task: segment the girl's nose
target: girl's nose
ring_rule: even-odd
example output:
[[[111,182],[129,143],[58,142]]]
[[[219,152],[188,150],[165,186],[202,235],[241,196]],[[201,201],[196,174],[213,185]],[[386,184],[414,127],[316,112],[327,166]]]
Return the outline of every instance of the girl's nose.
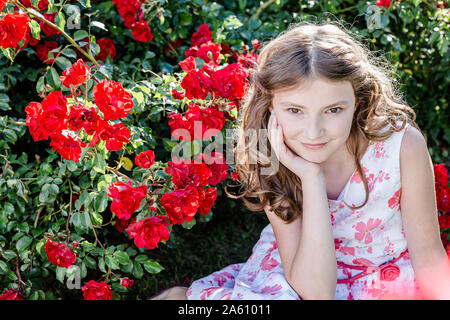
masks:
[[[324,133],[324,130],[321,124],[317,121],[311,120],[308,124],[305,131],[305,136],[309,141],[305,142],[308,143],[318,143],[322,142],[320,140]]]

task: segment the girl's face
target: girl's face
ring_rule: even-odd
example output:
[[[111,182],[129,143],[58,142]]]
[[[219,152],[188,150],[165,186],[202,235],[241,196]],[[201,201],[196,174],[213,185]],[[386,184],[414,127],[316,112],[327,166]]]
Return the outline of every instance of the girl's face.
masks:
[[[337,82],[332,82],[322,79],[317,79],[293,89],[274,91],[272,105],[278,122],[282,128],[286,145],[296,154],[309,161],[317,163],[333,162],[344,157],[345,151],[345,145],[350,133],[355,108],[355,100],[354,91],[349,81]],[[313,147],[304,144],[324,144],[323,146]],[[334,160],[332,156],[338,156]]]

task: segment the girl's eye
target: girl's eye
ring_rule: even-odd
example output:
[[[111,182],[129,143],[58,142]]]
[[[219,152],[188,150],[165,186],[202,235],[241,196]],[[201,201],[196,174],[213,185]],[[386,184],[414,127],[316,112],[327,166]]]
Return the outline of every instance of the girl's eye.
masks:
[[[335,113],[336,115],[336,113],[340,113],[342,109],[341,107],[335,107],[327,110],[336,110],[336,111],[337,112],[332,112],[330,113]],[[337,111],[338,108],[339,110],[339,112]]]
[[[302,111],[300,109],[292,108],[288,108],[288,110],[294,110],[294,111],[290,113],[298,114],[299,112],[297,111]]]

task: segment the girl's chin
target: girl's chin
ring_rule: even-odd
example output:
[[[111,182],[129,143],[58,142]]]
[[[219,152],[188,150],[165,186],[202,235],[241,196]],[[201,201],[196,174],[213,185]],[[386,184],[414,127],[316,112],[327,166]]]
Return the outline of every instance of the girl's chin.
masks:
[[[293,154],[298,156],[310,162],[316,163],[319,164],[325,162],[324,156],[322,155],[320,155],[316,152],[312,150],[306,150],[301,152],[297,152],[291,148],[289,147],[288,147],[293,153]]]

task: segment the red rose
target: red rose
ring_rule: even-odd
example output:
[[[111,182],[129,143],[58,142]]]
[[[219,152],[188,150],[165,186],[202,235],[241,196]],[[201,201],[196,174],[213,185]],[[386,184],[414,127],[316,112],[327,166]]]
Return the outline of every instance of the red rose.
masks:
[[[127,288],[131,288],[133,286],[134,282],[134,280],[131,280],[127,278],[122,278],[120,284],[121,282],[121,285]]]
[[[221,131],[225,123],[225,118],[223,112],[219,110],[212,108],[207,107],[203,107],[193,103],[188,104],[188,109],[185,114],[186,119],[192,124],[189,127],[192,129],[190,133],[192,138],[203,140],[211,138],[211,136],[217,135],[219,131]]]
[[[191,47],[199,46],[203,43],[214,40],[211,37],[212,33],[209,28],[208,24],[204,24],[199,26],[196,32],[192,35],[191,40]]]
[[[210,41],[209,41],[200,45],[199,49],[197,50],[196,55],[199,58],[203,59],[206,63],[213,62],[215,66],[219,65],[220,61],[220,54],[221,48],[220,44],[214,43]]]
[[[110,124],[104,126],[99,129],[99,138],[107,142],[105,146],[109,151],[118,151],[122,148],[124,143],[128,143],[131,135],[130,131],[122,122],[112,125],[108,125]]]
[[[54,60],[55,59],[50,59],[49,60],[48,55],[50,51],[55,49],[58,48],[58,43],[55,41],[48,41],[43,44],[37,44],[36,47],[36,54],[39,60],[43,61],[47,64],[52,64]],[[56,57],[57,53],[53,52],[50,54],[54,57]]]
[[[52,149],[59,153],[63,158],[67,160],[71,160],[77,163],[80,159],[82,151],[81,148],[86,147],[86,144],[82,142],[80,138],[76,134],[71,131],[64,130],[60,133],[52,134],[51,139],[50,145]]]
[[[169,231],[167,227],[168,226],[162,217],[157,216],[153,216],[144,218],[130,225],[126,230],[126,231],[132,240],[134,237],[134,242],[136,246],[140,248],[153,249],[159,246],[157,244],[163,240],[166,241],[169,239]]]
[[[38,3],[38,7],[39,11],[46,11],[48,7],[48,0],[39,0]],[[32,5],[30,0],[20,0],[20,1],[25,7],[30,8],[34,8]],[[0,0],[1,1],[3,0]]]
[[[165,210],[169,219],[170,219],[171,224],[183,224],[185,221],[190,222],[194,217],[199,207],[200,203],[199,195],[196,187],[189,186],[185,189],[179,189],[169,193],[164,194],[161,199],[161,203]]]
[[[66,268],[77,262],[76,261],[76,255],[72,252],[68,246],[63,243],[50,240],[47,240],[44,250],[47,254],[48,260],[54,265]]]
[[[63,130],[67,129],[68,117],[67,103],[67,99],[63,95],[61,91],[52,91],[43,99],[42,104],[41,124],[46,131],[51,135],[54,134],[59,133]]]
[[[48,37],[54,35],[60,34],[60,31],[46,23],[42,22],[40,24],[40,28],[44,34],[44,35]],[[43,15],[45,19],[55,24],[55,17],[57,13],[55,12],[53,13],[44,13]]]
[[[147,150],[149,151],[142,152],[138,155],[136,156],[135,160],[135,164],[143,168],[149,168],[154,164],[155,160],[155,155],[153,151],[151,150]]]
[[[217,70],[212,78],[212,87],[215,94],[226,99],[233,100],[237,100],[241,99],[244,95],[248,86],[248,83],[246,79],[248,75],[246,70],[241,64],[233,63],[220,70]]]
[[[88,283],[81,288],[83,295],[84,299],[87,300],[112,300],[112,291],[109,286],[104,282],[103,281],[99,282],[93,281],[95,280],[90,280]]]
[[[3,49],[12,48],[17,49],[20,41],[25,38],[26,33],[30,19],[27,15],[15,12],[10,14],[6,14],[4,18],[0,20],[0,47],[5,48]]]
[[[256,67],[257,63],[258,55],[254,53],[248,53],[246,54],[242,54],[237,57],[237,59],[238,63],[242,65],[244,68],[248,69],[252,69]]]
[[[1,296],[0,294],[0,300],[24,300],[20,292],[17,291],[11,288],[12,289],[6,290],[6,288]]]
[[[195,158],[199,161],[202,161],[206,163],[209,169],[211,170],[212,174],[209,180],[208,184],[212,185],[216,185],[225,180],[228,176],[228,166],[225,159],[221,153],[212,152],[208,155],[201,153]]]
[[[177,90],[173,89],[172,88],[171,94],[172,92],[172,97],[177,100],[181,100],[184,99],[184,96],[182,92],[178,92]]]
[[[237,172],[232,172],[232,173],[231,177],[233,181],[236,181],[234,182],[240,181],[240,177]]]
[[[139,209],[141,202],[145,197],[148,191],[145,185],[138,187],[132,187],[132,182],[128,180],[127,184],[119,181],[107,186],[107,195],[113,199],[111,206],[111,211],[120,219],[129,219],[133,213]]]
[[[205,99],[208,94],[211,90],[211,80],[209,76],[205,73],[203,69],[198,69],[200,70],[195,70],[188,72],[181,82],[181,86],[185,89],[185,94],[188,99]]]
[[[434,164],[434,169],[435,183],[439,185],[440,186],[447,186],[448,184],[448,178],[449,180],[448,172],[445,166],[446,165],[442,163],[440,164]]]
[[[116,230],[122,233],[124,232],[129,223],[128,219],[121,219],[117,218],[115,221],[114,228],[115,226]]]
[[[382,7],[389,7],[391,3],[390,0],[377,0],[376,3],[377,6]]]
[[[28,127],[31,135],[34,141],[36,141],[48,139],[49,135],[47,131],[41,126],[41,122],[42,106],[39,102],[30,102],[28,106],[24,109],[27,115],[26,118],[26,124]]]
[[[102,38],[97,40],[97,44],[98,44],[100,48],[100,52],[95,56],[95,59],[106,61],[108,56],[113,60],[116,55],[116,49],[114,45],[113,40],[108,38]]]
[[[138,41],[143,42],[147,42],[152,40],[153,36],[146,20],[144,19],[140,19],[137,23],[133,24],[131,28],[133,38]]]
[[[69,68],[63,71],[63,76],[60,76],[60,80],[64,86],[69,88],[74,89],[82,84],[87,81],[90,73],[90,68],[84,63],[82,59],[79,59]]]
[[[100,117],[93,106],[90,110],[87,107],[81,104],[77,104],[72,106],[68,118],[69,129],[74,131],[78,131],[84,128],[85,132],[89,135],[94,134],[97,128],[97,123]]]
[[[142,18],[143,14],[143,9],[141,8],[141,4],[139,1],[135,0],[123,1],[117,0],[113,0],[113,2],[117,7],[119,14],[123,20],[125,25],[127,28],[131,28],[133,24],[141,18]]]
[[[388,262],[388,263],[385,264],[381,266],[380,270],[380,274],[381,280],[386,281],[392,281],[399,277],[400,272],[400,268],[396,265]]]
[[[450,228],[450,214],[444,213],[446,214],[439,214],[438,217],[439,226],[441,231],[446,229]],[[447,237],[446,233],[445,235],[444,233],[445,237]]]
[[[261,47],[261,43],[260,41],[255,39],[256,40],[252,40],[251,42],[253,47],[255,51],[259,49]]]
[[[216,199],[217,199],[217,189],[213,187],[206,188],[200,187],[197,189],[199,193],[199,214],[203,216],[209,212],[214,204]]]
[[[67,128],[68,117],[67,114],[67,101],[60,91],[53,91],[44,98],[42,104],[35,102],[31,102],[25,109],[26,114],[27,112],[26,122],[34,141],[46,139],[51,135],[61,133],[61,131]]]
[[[104,116],[103,119],[106,120],[114,120],[126,117],[132,108],[133,107],[133,103],[131,95],[123,88],[121,83],[107,80],[103,80],[103,81],[95,85],[93,89],[94,98],[95,102],[98,107],[102,112]]]
[[[196,69],[196,65],[194,57],[190,56],[184,60],[178,63],[183,71],[184,71],[188,72],[193,71]]]
[[[176,159],[172,159],[173,161],[169,161],[168,165],[165,169],[165,172],[172,176],[172,181],[177,189],[183,189],[189,186],[198,187],[207,185],[212,174],[211,169],[204,163],[184,163],[184,160],[178,161],[174,161]]]

